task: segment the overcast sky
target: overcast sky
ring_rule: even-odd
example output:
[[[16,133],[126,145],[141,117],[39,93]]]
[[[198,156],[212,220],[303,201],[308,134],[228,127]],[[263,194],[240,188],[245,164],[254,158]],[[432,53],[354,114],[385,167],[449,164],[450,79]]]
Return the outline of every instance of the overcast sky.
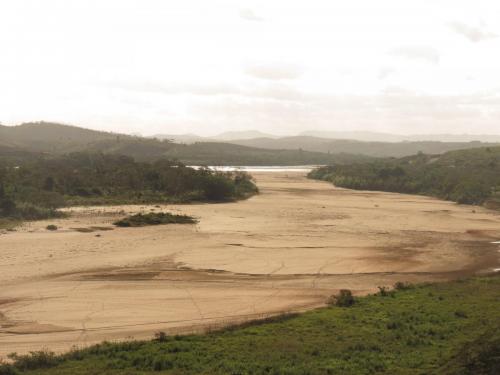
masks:
[[[55,121],[120,132],[139,132],[143,134],[191,132],[208,135],[230,130],[254,129],[277,134],[291,134],[306,130],[364,130],[403,133],[500,133],[500,0],[255,0],[250,1],[180,0],[0,0],[0,122],[8,125],[35,120]]]

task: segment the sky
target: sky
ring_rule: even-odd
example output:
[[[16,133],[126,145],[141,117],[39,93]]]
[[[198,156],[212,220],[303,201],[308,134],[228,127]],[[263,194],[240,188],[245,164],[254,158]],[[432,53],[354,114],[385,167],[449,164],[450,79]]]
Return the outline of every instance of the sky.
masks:
[[[403,134],[443,133],[500,134],[500,0],[254,0],[250,1],[228,0],[0,0],[0,124],[12,125],[27,121],[52,121],[111,131],[147,135],[193,133],[211,136],[222,132],[253,129],[281,135],[311,130],[389,132]]]

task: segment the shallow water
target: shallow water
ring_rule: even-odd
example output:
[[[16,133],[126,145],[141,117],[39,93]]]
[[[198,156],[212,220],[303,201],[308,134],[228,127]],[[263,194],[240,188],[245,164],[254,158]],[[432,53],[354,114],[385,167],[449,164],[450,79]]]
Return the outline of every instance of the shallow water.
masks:
[[[313,169],[319,166],[316,165],[301,165],[297,166],[208,166],[209,169],[226,172],[231,171],[261,172],[309,172]],[[195,169],[203,168],[200,166],[194,166],[188,166]]]

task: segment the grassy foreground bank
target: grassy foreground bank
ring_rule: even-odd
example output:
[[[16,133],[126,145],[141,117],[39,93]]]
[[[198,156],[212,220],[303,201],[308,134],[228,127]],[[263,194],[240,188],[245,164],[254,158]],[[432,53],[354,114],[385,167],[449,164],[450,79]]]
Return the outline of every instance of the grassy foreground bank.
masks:
[[[176,374],[481,374],[500,374],[500,275],[490,275],[452,282],[404,287],[397,290],[360,298],[350,307],[329,307],[287,318],[278,318],[271,322],[230,329],[205,335],[162,337],[152,341],[115,344],[105,343],[59,356],[41,353],[18,358],[14,366],[0,367],[1,375],[22,373],[55,375],[102,374],[145,374],[149,373]]]

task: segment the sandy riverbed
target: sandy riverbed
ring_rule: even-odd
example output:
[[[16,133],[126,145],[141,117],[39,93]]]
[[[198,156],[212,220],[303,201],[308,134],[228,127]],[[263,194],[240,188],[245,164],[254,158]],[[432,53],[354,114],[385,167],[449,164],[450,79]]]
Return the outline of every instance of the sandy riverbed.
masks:
[[[186,332],[204,326],[211,326],[237,319],[246,319],[268,313],[317,307],[340,288],[349,288],[359,294],[375,291],[378,285],[391,285],[397,281],[444,280],[498,267],[498,246],[490,242],[500,239],[500,217],[498,213],[477,207],[463,206],[419,196],[337,189],[327,183],[307,180],[302,172],[255,174],[261,194],[246,201],[223,204],[202,204],[179,206],[137,206],[74,208],[69,219],[25,224],[15,232],[1,233],[0,238],[0,358],[11,352],[23,353],[44,348],[60,351],[101,341],[128,338],[149,338],[157,331]],[[199,224],[115,229],[110,223],[127,213],[152,210],[181,212],[199,217]],[[60,229],[54,232],[45,230],[46,224],[56,224]]]

